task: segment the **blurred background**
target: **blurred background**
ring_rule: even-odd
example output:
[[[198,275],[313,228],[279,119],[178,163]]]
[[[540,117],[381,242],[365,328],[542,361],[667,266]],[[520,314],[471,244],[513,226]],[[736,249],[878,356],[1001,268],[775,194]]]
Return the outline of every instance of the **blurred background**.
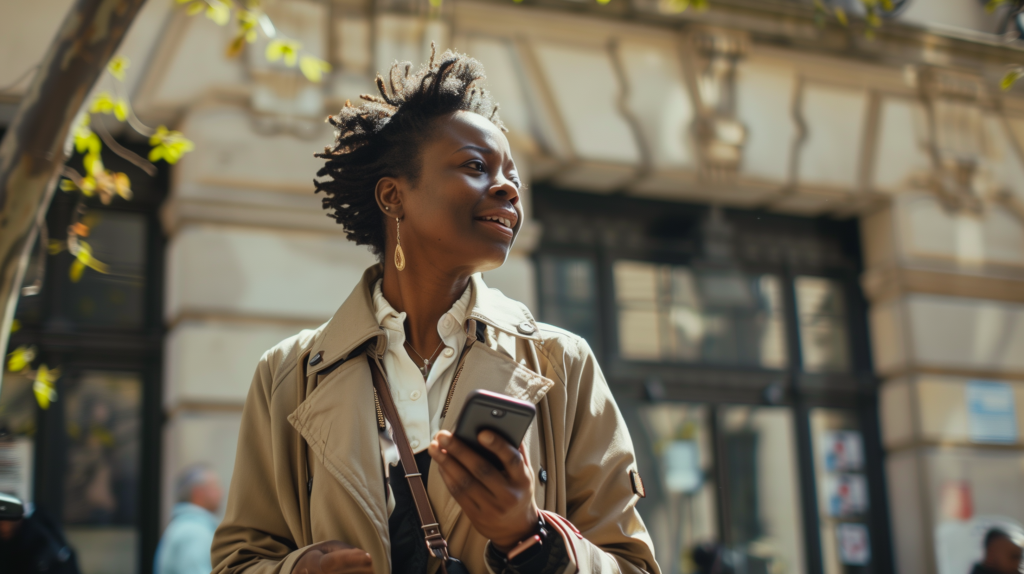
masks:
[[[1024,84],[1003,90],[1003,75],[1024,62],[1017,2],[965,0],[708,0],[522,0],[265,0],[261,6],[279,37],[288,37],[321,63],[322,76],[269,57],[267,32],[230,53],[238,31],[180,1],[148,0],[120,49],[132,64],[119,85],[140,121],[182,131],[196,149],[152,177],[104,149],[103,162],[131,177],[133,198],[101,201],[58,191],[47,215],[48,236],[62,241],[80,223],[101,268],[74,269],[76,256],[40,245],[30,264],[9,351],[29,352],[28,363],[60,370],[46,380],[8,365],[0,397],[0,487],[33,502],[61,522],[85,574],[147,573],[174,500],[174,476],[189,465],[205,462],[229,483],[242,405],[259,356],[279,340],[329,319],[374,258],[347,240],[312,192],[318,152],[333,139],[323,117],[374,88],[373,75],[397,60],[426,61],[431,43],[469,53],[484,64],[524,182],[527,220],[506,266],[484,275],[488,284],[527,304],[540,319],[584,335],[597,354],[631,431],[648,496],[639,504],[666,574],[695,572],[692,550],[701,543],[719,543],[739,571],[769,574],[967,574],[988,527],[1020,528],[1024,514],[1024,241]],[[0,131],[8,125],[72,0],[0,0]],[[147,141],[108,117],[93,116],[121,145],[146,155]]]

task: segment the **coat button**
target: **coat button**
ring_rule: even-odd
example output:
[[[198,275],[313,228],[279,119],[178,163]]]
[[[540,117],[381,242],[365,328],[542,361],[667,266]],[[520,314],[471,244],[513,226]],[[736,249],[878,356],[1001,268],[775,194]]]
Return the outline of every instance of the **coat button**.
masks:
[[[542,484],[546,484],[548,480],[548,474],[546,470],[542,468],[541,468],[539,472],[539,477],[540,481]]]
[[[524,321],[517,326],[519,332],[525,335],[530,335],[534,333],[535,327],[529,322]]]
[[[419,441],[415,439],[410,442],[410,447],[414,449],[418,448],[418,447],[420,443]]]
[[[421,395],[421,394],[419,390],[415,390],[410,393],[410,399],[414,401],[419,399]]]
[[[309,363],[308,361],[309,366],[315,366],[319,364],[322,360],[323,356],[323,352],[321,351],[316,354],[310,358]]]
[[[454,354],[454,349],[450,347],[446,347],[443,352],[443,356],[451,358]]]

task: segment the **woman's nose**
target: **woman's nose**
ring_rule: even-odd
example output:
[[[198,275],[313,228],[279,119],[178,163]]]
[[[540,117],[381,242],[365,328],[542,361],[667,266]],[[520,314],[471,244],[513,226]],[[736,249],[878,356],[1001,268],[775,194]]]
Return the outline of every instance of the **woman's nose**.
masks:
[[[500,176],[495,186],[492,187],[490,191],[496,197],[508,200],[513,206],[517,203],[519,199],[518,187],[511,181],[503,176]]]

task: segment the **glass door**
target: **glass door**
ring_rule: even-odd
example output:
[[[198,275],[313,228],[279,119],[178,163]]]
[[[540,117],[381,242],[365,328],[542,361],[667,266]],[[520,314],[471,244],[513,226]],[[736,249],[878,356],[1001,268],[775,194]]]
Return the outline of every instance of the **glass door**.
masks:
[[[638,409],[644,432],[634,438],[646,440],[645,450],[653,454],[654,475],[645,477],[646,483],[655,482],[653,489],[648,487],[649,497],[638,506],[654,542],[659,563],[666,574],[682,574],[697,571],[690,554],[700,544],[713,543],[719,539],[719,526],[714,449],[709,423],[709,406],[697,404],[674,403],[642,406]]]
[[[142,381],[138,373],[102,371],[84,371],[63,386],[63,395],[55,407],[62,408],[66,435],[65,471],[63,475],[63,522],[67,539],[78,555],[79,566],[82,571],[109,574],[129,574],[135,571],[139,546],[138,507],[142,435],[141,431]]]

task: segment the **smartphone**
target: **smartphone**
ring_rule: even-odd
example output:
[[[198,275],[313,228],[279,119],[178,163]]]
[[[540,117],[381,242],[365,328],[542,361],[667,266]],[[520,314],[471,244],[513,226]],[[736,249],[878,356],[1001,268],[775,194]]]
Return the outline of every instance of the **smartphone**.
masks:
[[[495,432],[517,448],[521,443],[536,414],[536,408],[533,404],[501,394],[480,390],[476,390],[470,394],[459,416],[454,435],[501,470],[504,466],[495,454],[478,443],[477,436],[482,430],[489,430]]]

